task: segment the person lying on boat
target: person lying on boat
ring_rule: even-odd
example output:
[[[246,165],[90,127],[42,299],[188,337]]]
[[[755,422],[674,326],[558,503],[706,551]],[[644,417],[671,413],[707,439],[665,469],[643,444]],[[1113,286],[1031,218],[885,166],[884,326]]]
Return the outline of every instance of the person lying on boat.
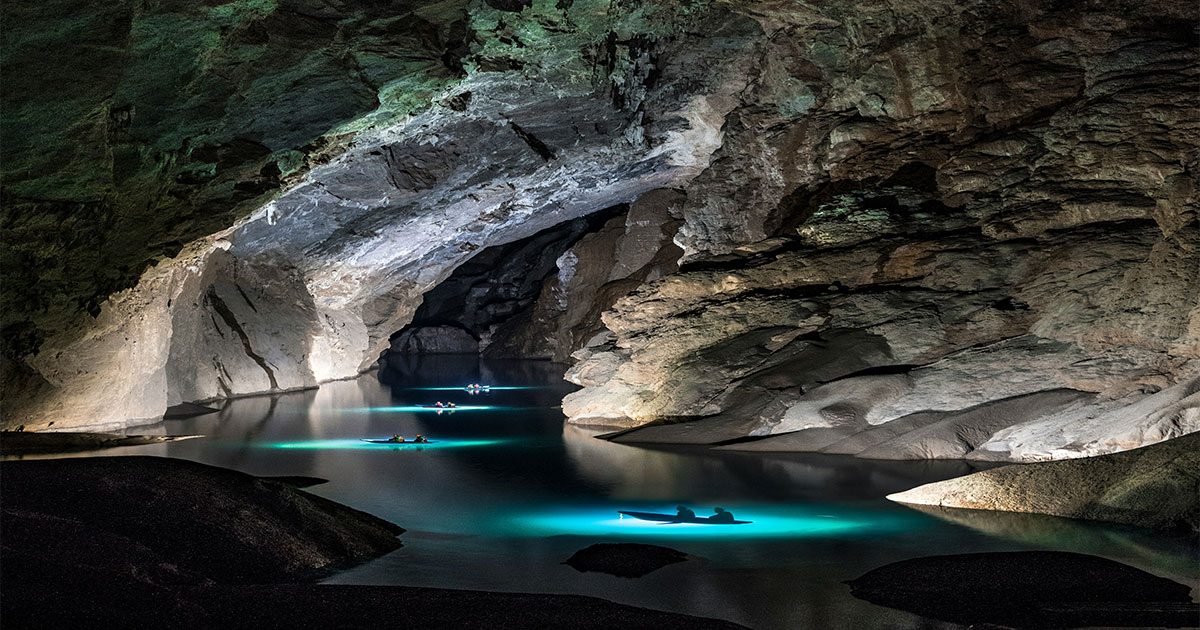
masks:
[[[715,513],[707,518],[708,521],[720,523],[731,523],[735,520],[732,514],[721,507],[717,507],[713,509]]]
[[[448,409],[449,408],[455,408],[456,406],[456,404],[452,402],[451,402],[447,404]]]
[[[397,443],[401,443],[405,442],[405,437],[395,434],[387,441],[390,442]]]
[[[677,511],[676,517],[677,516],[681,518],[692,519],[696,518],[694,511],[689,508],[681,505],[676,507]]]
[[[434,406],[440,408],[444,407],[443,403],[439,401],[437,401]]]
[[[428,443],[428,440],[421,434],[417,434],[413,440],[413,443]]]

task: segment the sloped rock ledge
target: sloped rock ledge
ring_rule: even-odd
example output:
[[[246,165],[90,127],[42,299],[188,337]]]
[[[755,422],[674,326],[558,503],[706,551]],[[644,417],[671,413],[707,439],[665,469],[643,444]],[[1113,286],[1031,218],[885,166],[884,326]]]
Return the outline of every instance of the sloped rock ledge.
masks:
[[[1200,531],[1200,434],[1192,434],[1162,443],[1116,454],[1064,461],[1005,466],[923,486],[888,496],[891,500],[917,507],[930,506],[1037,513],[1066,517],[1107,521],[1141,526]]]

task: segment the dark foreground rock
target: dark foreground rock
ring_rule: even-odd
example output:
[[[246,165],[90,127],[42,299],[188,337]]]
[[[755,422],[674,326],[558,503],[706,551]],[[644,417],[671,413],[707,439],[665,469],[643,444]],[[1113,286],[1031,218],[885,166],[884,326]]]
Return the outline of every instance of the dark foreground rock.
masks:
[[[418,588],[319,585],[308,583],[333,569],[398,549],[402,528],[362,512],[298,490],[295,486],[322,481],[303,477],[265,478],[183,460],[147,456],[0,462],[4,498],[0,510],[0,615],[4,628],[285,628],[308,627],[353,628],[653,628],[657,630],[741,627],[727,622],[641,609],[580,596],[508,594]]]
[[[685,553],[666,547],[634,543],[598,543],[590,546],[575,553],[564,563],[581,572],[600,572],[620,577],[633,578],[641,577],[670,564],[687,561],[688,557]]]
[[[383,554],[402,546],[396,537],[405,530],[373,516],[296,489],[292,484],[254,477],[243,473],[184,460],[152,457],[118,457],[4,462],[0,467],[3,483],[2,528],[3,580],[6,584],[69,579],[84,582],[95,579],[155,583],[252,583],[293,581],[317,572]]]
[[[74,432],[39,432],[7,431],[0,433],[0,454],[9,455],[93,450],[123,446],[133,446],[168,442],[201,437],[196,435],[165,436],[155,435],[124,435],[104,433]]]
[[[1190,603],[1189,587],[1107,559],[1075,553],[1036,551],[969,554],[919,558],[886,565],[849,582],[852,594],[860,599],[924,616],[965,624],[995,624],[1026,628],[1097,626],[1137,627],[1194,627],[1200,618],[1200,606]]]
[[[47,602],[45,608],[38,608],[9,595],[0,602],[6,628],[93,627],[160,628],[403,628],[411,630],[514,629],[552,629],[609,630],[613,628],[651,628],[655,630],[734,630],[744,627],[730,622],[639,608],[585,596],[503,593],[403,587],[287,584],[238,586],[184,587],[172,589],[168,598],[145,590],[128,589],[94,602],[71,593],[69,602]]]
[[[891,500],[912,505],[1038,513],[1169,529],[1200,530],[1200,436],[1199,432],[1123,453],[1072,460],[1000,467],[949,480],[929,484],[888,496]]]

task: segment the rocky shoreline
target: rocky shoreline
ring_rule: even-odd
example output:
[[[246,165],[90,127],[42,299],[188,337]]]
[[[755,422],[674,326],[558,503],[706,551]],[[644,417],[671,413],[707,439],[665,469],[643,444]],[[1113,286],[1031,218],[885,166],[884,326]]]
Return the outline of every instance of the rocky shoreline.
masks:
[[[265,478],[179,459],[148,457],[102,457],[0,463],[5,495],[0,514],[0,579],[5,587],[0,609],[6,628],[87,627],[156,627],[188,628],[293,627],[316,624],[328,627],[389,627],[399,623],[411,628],[510,628],[551,627],[608,628],[620,625],[684,630],[688,628],[736,629],[737,624],[637,608],[582,596],[497,593],[422,588],[318,585],[311,582],[333,571],[398,549],[401,527],[295,488],[321,480],[283,477]]]

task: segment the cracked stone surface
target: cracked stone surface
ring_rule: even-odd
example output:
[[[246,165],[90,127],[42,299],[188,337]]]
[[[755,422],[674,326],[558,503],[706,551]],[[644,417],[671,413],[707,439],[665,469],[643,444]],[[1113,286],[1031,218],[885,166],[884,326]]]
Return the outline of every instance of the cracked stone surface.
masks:
[[[724,140],[707,170],[689,183],[678,242],[686,252],[682,271],[640,287],[603,316],[610,333],[578,352],[568,378],[585,389],[566,397],[563,409],[575,423],[638,428],[618,441],[716,444],[751,437],[725,448],[764,450],[827,450],[879,458],[971,458],[1024,461],[1075,457],[1123,450],[1200,430],[1200,412],[1192,393],[1200,367],[1200,229],[1197,216],[1197,55],[1180,33],[1140,31],[1138,15],[1028,13],[922,4],[925,15],[894,7],[843,12],[831,7],[793,23],[796,14],[769,13],[778,35],[765,44],[758,75],[726,120]]]

